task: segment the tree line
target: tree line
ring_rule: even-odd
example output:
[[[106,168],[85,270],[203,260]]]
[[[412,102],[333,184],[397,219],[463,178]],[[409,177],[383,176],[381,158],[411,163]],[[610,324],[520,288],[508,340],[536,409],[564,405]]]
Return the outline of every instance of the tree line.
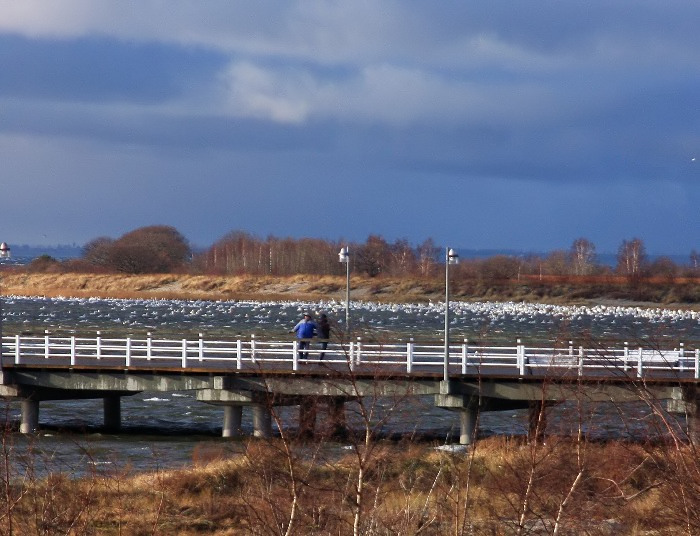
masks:
[[[431,277],[440,275],[444,268],[444,250],[430,238],[415,246],[402,238],[391,243],[378,235],[370,235],[364,243],[327,240],[315,238],[282,238],[271,236],[261,238],[242,230],[230,232],[205,249],[196,252],[181,233],[172,226],[158,225],[138,228],[116,239],[99,237],[87,243],[80,258],[61,262],[46,256],[39,257],[30,264],[30,269],[36,271],[98,271],[136,274],[177,272],[216,275],[260,275],[285,276],[301,274],[324,275],[343,275],[346,268],[337,261],[340,247],[349,247],[352,273],[371,277]],[[660,278],[671,280],[681,277],[700,277],[700,252],[692,250],[687,264],[678,264],[668,257],[649,258],[643,240],[636,238],[622,241],[617,251],[617,264],[613,267],[599,262],[595,245],[585,238],[577,238],[568,250],[556,250],[546,254],[514,255],[499,254],[484,258],[462,258],[453,271],[455,278],[491,280],[514,280],[560,276],[590,277],[616,275],[635,280],[646,278]]]

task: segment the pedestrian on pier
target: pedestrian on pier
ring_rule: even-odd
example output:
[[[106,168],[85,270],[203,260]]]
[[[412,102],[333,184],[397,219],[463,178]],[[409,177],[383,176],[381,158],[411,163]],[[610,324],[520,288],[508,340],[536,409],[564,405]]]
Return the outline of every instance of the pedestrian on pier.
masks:
[[[307,312],[292,330],[296,335],[299,342],[300,358],[303,359],[307,359],[308,355],[308,349],[310,344],[310,340],[316,335],[317,326],[310,313]]]
[[[322,350],[320,356],[320,360],[323,360],[325,355],[325,351],[327,348],[330,336],[331,326],[329,322],[326,314],[321,314],[317,325],[318,335],[321,341],[321,346]]]

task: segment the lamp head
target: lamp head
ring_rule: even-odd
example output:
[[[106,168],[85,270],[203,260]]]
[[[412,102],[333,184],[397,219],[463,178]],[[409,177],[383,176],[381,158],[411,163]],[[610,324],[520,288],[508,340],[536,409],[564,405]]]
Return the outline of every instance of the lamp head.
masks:
[[[447,253],[447,262],[450,264],[458,264],[459,260],[459,255],[453,250],[455,249],[450,248]]]

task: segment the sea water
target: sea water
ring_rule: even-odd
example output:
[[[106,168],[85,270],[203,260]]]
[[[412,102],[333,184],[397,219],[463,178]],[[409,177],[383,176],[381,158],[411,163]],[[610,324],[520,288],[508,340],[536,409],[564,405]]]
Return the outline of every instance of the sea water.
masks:
[[[19,467],[82,474],[92,471],[146,470],[161,467],[179,467],[196,460],[241,449],[241,443],[221,438],[223,408],[197,402],[193,392],[143,393],[121,398],[122,430],[116,435],[102,431],[103,409],[101,400],[47,401],[41,402],[39,434],[27,437],[13,432],[4,437]],[[303,302],[164,300],[126,300],[14,297],[3,298],[3,335],[38,334],[94,336],[97,330],[114,337],[141,336],[189,338],[200,334],[211,339],[233,339],[254,335],[259,338],[284,339],[304,311],[325,312],[342,329],[346,304],[337,301]],[[594,339],[613,343],[648,344],[675,347],[682,341],[689,348],[700,347],[700,313],[689,310],[609,306],[592,307],[490,302],[459,303],[451,305],[451,337],[489,344],[513,344],[518,337],[528,344],[582,343]],[[368,340],[441,340],[444,327],[444,303],[386,304],[353,301],[350,314],[354,333]],[[643,438],[664,433],[648,407],[640,402],[613,406],[563,404],[549,411],[548,432],[577,433],[579,427],[592,438]],[[370,401],[385,419],[374,423],[380,437],[407,436],[438,443],[453,441],[458,435],[458,413],[435,408],[430,397],[408,399],[397,405],[391,400]],[[479,425],[480,435],[524,435],[528,429],[526,410],[481,413]],[[18,403],[6,404],[6,419],[16,428],[20,417]],[[293,427],[297,417],[295,408],[281,408],[281,421]],[[242,427],[247,434],[252,432],[251,414],[244,411]]]

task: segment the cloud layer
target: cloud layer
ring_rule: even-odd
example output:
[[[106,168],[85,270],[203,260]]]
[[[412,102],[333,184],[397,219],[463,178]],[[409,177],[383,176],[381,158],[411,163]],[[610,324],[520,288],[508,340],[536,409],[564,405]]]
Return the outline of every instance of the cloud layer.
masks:
[[[699,247],[700,172],[694,161],[700,142],[700,68],[697,64],[699,7],[695,3],[625,2],[440,2],[440,7],[422,2],[235,2],[0,1],[0,126],[3,192],[14,201],[0,215],[2,240],[18,242],[82,242],[102,234],[114,236],[142,224],[172,223],[195,242],[208,245],[230,229],[243,228],[255,233],[361,239],[372,233],[418,241],[428,237],[464,247],[534,249],[566,248],[578,236],[588,236],[602,250],[614,250],[623,239],[640,235],[652,251],[683,254]]]

